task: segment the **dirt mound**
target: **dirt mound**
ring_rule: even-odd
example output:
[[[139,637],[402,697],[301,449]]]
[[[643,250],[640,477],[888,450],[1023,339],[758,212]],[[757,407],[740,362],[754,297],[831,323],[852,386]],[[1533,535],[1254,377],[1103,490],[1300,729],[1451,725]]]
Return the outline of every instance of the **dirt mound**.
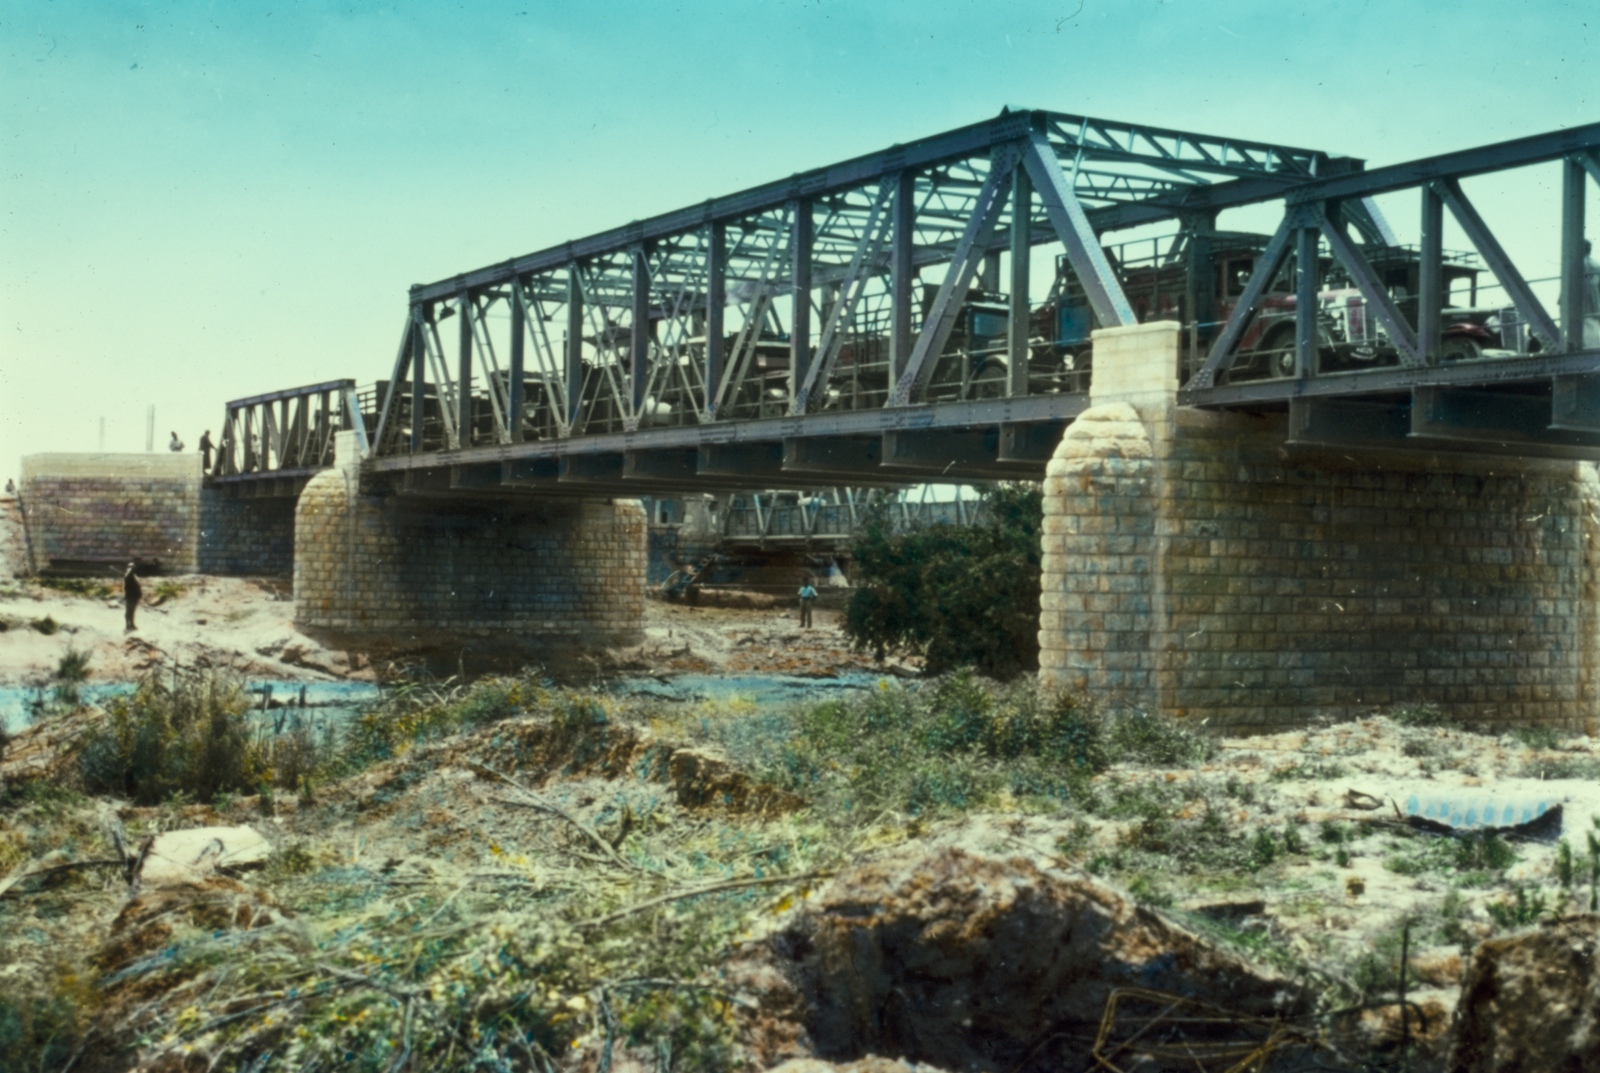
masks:
[[[796,992],[813,1049],[823,1059],[848,1060],[877,1053],[955,1069],[1056,1069],[1092,1061],[1089,1048],[1113,990],[1135,988],[1195,998],[1236,1013],[1269,1019],[1298,1017],[1310,1011],[1313,999],[1301,986],[1222,951],[1097,883],[1047,873],[1022,858],[988,858],[954,848],[874,863],[838,877],[814,905],[768,942],[767,948]]]
[[[1530,932],[1484,942],[1475,949],[1463,986],[1459,1003],[1456,1041],[1450,1068],[1456,1073],[1580,1073],[1600,1069],[1600,916],[1588,915]]]
[[[788,812],[804,806],[805,800],[772,786],[756,782],[721,755],[702,747],[688,747],[658,739],[644,728],[620,722],[585,722],[536,718],[498,724],[457,744],[451,752],[481,758],[490,768],[541,783],[553,777],[596,776],[612,779],[633,777],[669,785],[679,805],[686,808],[720,807],[741,813],[764,815]]]

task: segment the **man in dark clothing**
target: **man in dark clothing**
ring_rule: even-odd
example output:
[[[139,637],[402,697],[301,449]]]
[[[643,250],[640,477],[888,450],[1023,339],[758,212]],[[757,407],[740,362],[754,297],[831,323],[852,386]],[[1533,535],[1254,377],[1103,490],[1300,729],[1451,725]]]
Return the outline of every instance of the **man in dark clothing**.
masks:
[[[209,473],[211,469],[211,456],[215,446],[207,429],[199,440],[198,447],[202,455],[202,462],[203,472]]]
[[[136,630],[135,621],[135,613],[142,595],[142,589],[136,575],[135,563],[129,562],[123,578],[125,613],[125,631],[132,631]]]

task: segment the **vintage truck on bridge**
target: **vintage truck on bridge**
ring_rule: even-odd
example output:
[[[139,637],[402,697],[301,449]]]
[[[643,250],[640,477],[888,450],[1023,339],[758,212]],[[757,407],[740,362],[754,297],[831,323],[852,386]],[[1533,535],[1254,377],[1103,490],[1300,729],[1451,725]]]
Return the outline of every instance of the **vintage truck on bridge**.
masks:
[[[1185,325],[1190,347],[1204,351],[1230,316],[1271,237],[1249,232],[1218,232],[1207,236],[1200,271],[1189,279],[1189,259],[1179,236],[1137,240],[1105,248],[1140,322],[1169,319]],[[1478,306],[1479,262],[1472,254],[1444,252],[1440,272],[1444,301],[1439,358],[1447,362],[1528,352],[1530,341],[1513,308]],[[1398,354],[1361,292],[1336,260],[1326,255],[1319,258],[1317,345],[1320,371],[1333,372],[1398,363]],[[1294,376],[1295,307],[1292,272],[1286,267],[1279,275],[1241,339],[1227,381]],[[1063,256],[1058,259],[1056,296],[1035,315],[1039,329],[1050,332],[1050,350],[1033,361],[1069,372],[1088,368],[1092,319],[1085,299]],[[1420,250],[1411,245],[1365,247],[1367,259],[1400,312],[1415,329],[1420,288]]]

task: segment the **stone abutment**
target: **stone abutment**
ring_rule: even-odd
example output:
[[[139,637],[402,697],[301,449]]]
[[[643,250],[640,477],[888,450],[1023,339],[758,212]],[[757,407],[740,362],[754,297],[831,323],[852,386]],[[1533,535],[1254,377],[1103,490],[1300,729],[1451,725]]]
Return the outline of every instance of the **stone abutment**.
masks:
[[[381,655],[420,658],[453,669],[512,667],[584,648],[633,643],[642,638],[646,560],[646,517],[637,500],[442,500],[362,495],[355,470],[337,467],[314,476],[300,496],[295,519],[294,601],[297,628],[328,643]]]
[[[1109,703],[1190,718],[1231,733],[1265,732],[1402,705],[1434,704],[1454,719],[1482,725],[1543,724],[1595,732],[1597,636],[1595,550],[1600,531],[1600,484],[1593,464],[1405,451],[1333,451],[1289,444],[1286,418],[1177,408],[1177,325],[1166,322],[1096,333],[1093,404],[1067,431],[1050,464],[1046,481],[1040,628],[1042,681],[1052,686],[1085,690]]]

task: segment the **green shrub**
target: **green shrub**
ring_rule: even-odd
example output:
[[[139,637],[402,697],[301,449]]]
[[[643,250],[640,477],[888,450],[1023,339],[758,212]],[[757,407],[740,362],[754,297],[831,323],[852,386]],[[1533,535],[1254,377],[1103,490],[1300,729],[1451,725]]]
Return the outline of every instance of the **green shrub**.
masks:
[[[121,796],[143,805],[179,798],[209,803],[222,794],[259,792],[263,785],[298,788],[328,761],[332,744],[294,713],[283,733],[252,725],[248,700],[238,680],[213,672],[183,674],[157,671],[144,678],[131,696],[115,698],[108,704],[105,721],[87,734],[79,754],[79,769],[87,791]]]
[[[927,686],[909,688],[885,681],[866,693],[789,711],[760,735],[742,733],[737,719],[706,729],[729,753],[780,785],[811,798],[824,798],[847,811],[892,809],[913,814],[974,807],[1003,793],[1026,798],[1085,799],[1088,779],[1107,765],[1098,717],[1083,698],[1042,694],[1032,683],[998,684],[963,672]]]
[[[80,683],[88,679],[90,670],[90,654],[70,647],[58,662],[54,676],[56,680],[63,682]]]
[[[1131,762],[1167,767],[1185,766],[1213,759],[1218,751],[1217,742],[1203,732],[1191,728],[1169,717],[1128,711],[1105,721],[1105,749],[1114,762]]]
[[[1002,681],[1037,668],[1042,494],[1036,485],[996,485],[983,493],[988,522],[964,526],[938,524],[896,533],[886,504],[871,512],[852,546],[854,593],[846,611],[844,628],[855,647],[873,651],[880,660],[890,648],[905,647],[922,654],[929,675],[941,674],[966,665]]]
[[[545,707],[552,698],[536,678],[483,678],[469,687],[450,689],[427,683],[408,683],[386,692],[380,702],[356,716],[347,726],[341,748],[341,762],[347,770],[394,758],[414,745],[501,720],[533,706]]]
[[[1501,929],[1512,930],[1538,923],[1551,909],[1543,891],[1535,890],[1531,895],[1520,885],[1515,888],[1512,896],[1496,902],[1488,903],[1485,907],[1490,917]]]

